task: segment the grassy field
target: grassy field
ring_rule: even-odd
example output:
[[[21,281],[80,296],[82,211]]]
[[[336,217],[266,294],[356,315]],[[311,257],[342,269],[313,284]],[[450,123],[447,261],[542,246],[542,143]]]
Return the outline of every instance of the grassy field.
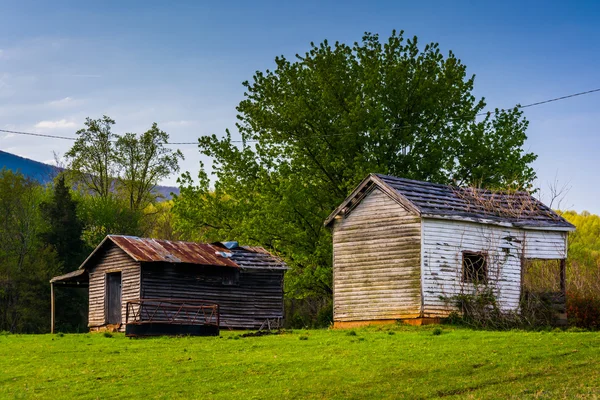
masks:
[[[240,338],[240,332],[223,332],[222,337],[201,337],[130,339],[119,334],[109,337],[99,334],[59,335],[0,335],[0,398],[147,398],[239,398],[370,398],[596,398],[600,397],[600,334],[581,332],[490,332],[442,327],[441,334],[432,327],[389,326],[353,330],[323,330],[295,331],[275,336]]]

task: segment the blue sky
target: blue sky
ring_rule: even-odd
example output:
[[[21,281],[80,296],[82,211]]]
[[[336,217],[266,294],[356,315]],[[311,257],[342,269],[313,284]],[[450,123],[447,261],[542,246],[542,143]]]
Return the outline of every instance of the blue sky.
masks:
[[[476,75],[475,95],[485,97],[489,107],[510,107],[600,87],[600,2],[576,2],[440,2],[365,1],[327,2],[153,2],[55,2],[0,1],[0,128],[72,136],[87,116],[96,117],[106,114],[117,120],[116,132],[143,132],[155,121],[177,141],[195,141],[200,134],[223,134],[226,128],[234,129],[235,107],[243,96],[242,81],[250,79],[255,71],[270,68],[276,55],[292,56],[307,50],[311,41],[337,40],[349,43],[360,39],[364,31],[376,32],[385,38],[394,28],[419,37],[421,43],[437,41],[444,51],[452,50],[468,67],[468,72]],[[567,184],[571,187],[562,207],[600,213],[600,127],[600,92],[524,110],[530,123],[526,148],[540,155],[535,164],[543,197],[548,194],[548,183],[558,179],[560,185]],[[65,153],[71,142],[0,134],[0,149],[40,161],[53,160],[52,152]],[[195,146],[180,147],[187,158],[181,168],[197,173],[200,156]],[[164,182],[174,185],[175,176]]]

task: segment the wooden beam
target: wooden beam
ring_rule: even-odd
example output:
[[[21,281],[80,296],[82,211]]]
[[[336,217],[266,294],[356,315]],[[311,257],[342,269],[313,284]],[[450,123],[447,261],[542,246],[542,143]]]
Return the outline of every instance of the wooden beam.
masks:
[[[567,294],[566,293],[566,259],[561,259],[560,262],[560,288],[563,295]]]
[[[51,283],[51,334],[55,333],[54,332],[55,324],[55,300],[54,289],[54,285],[55,284]]]

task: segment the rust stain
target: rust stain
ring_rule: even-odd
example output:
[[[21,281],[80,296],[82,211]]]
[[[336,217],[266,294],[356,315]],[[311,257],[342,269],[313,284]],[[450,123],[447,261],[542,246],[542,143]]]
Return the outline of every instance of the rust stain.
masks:
[[[239,265],[231,259],[223,256],[218,253],[224,252],[223,248],[211,244],[188,242],[178,242],[154,239],[115,235],[110,235],[108,238],[137,261],[146,262],[158,262],[181,263],[218,266],[235,267],[239,267]]]

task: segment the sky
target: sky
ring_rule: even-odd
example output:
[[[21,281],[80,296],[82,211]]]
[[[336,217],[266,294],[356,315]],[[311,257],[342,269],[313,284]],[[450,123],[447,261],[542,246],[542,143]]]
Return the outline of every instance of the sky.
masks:
[[[115,132],[144,132],[156,121],[173,142],[195,142],[200,135],[223,135],[228,128],[235,136],[236,106],[243,98],[243,81],[252,79],[254,72],[272,68],[278,54],[290,58],[309,49],[311,41],[318,43],[325,39],[349,43],[360,40],[364,32],[379,33],[384,39],[395,29],[419,38],[420,43],[438,42],[443,52],[453,51],[476,77],[474,95],[485,98],[489,108],[505,108],[600,88],[600,2],[456,1],[407,2],[403,1],[297,1],[207,2],[109,1],[95,2],[67,1],[40,2],[0,1],[0,129],[73,136],[87,118],[107,115],[116,120]],[[600,213],[600,92],[523,110],[530,123],[525,149],[539,155],[535,163],[542,199],[548,201],[551,185],[569,188],[560,206],[564,209]],[[0,149],[42,162],[53,162],[54,154],[64,154],[73,142],[64,140],[37,138],[0,132]],[[186,158],[180,167],[196,176],[200,160],[210,165],[194,144],[180,147]],[[177,176],[173,176],[162,183],[175,185]]]

